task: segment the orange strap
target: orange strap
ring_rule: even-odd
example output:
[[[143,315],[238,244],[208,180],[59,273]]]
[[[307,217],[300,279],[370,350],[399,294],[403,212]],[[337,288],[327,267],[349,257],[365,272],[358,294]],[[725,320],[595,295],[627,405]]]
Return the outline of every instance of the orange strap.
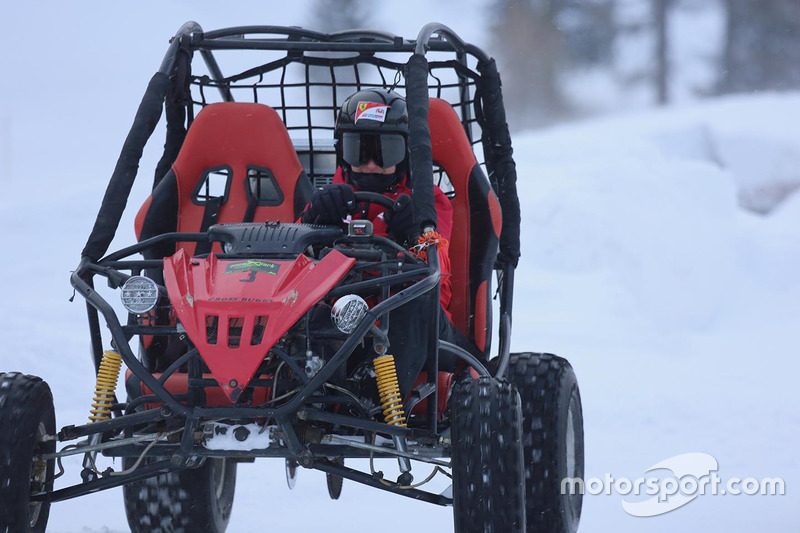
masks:
[[[427,248],[433,244],[438,244],[442,246],[448,246],[448,241],[441,236],[437,231],[430,231],[418,238],[418,243],[409,249],[410,253],[427,262]]]

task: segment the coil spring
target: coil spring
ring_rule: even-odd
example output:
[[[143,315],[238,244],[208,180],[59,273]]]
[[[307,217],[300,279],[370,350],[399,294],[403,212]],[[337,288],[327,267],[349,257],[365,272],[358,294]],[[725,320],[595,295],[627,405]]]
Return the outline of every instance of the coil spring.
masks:
[[[377,381],[377,385],[385,422],[388,424],[402,427],[406,427],[406,420],[404,412],[393,355],[385,355],[374,359],[373,363]]]
[[[94,396],[89,418],[91,422],[107,420],[111,418],[111,407],[115,400],[115,392],[122,361],[120,354],[112,351],[106,350],[103,354],[97,376]]]

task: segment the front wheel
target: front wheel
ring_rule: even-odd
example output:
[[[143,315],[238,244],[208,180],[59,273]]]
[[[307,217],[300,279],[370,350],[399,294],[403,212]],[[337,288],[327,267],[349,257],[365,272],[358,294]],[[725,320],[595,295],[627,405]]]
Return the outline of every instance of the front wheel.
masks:
[[[543,531],[558,533],[573,533],[577,531],[582,507],[582,494],[568,490],[573,484],[564,482],[565,479],[583,478],[584,472],[583,422],[581,401],[576,376],[568,361],[550,353],[515,353],[510,356],[507,379],[512,382],[520,394],[524,416],[522,428],[524,447],[524,462],[526,482],[526,508],[528,533]]]
[[[123,493],[127,517],[132,533],[221,533],[226,530],[231,513],[235,488],[237,463],[230,459],[208,458],[200,467],[163,474],[124,486]],[[126,458],[123,463],[127,469],[135,462],[135,458]]]
[[[482,533],[486,532],[521,533],[525,532],[525,483],[522,460],[521,427],[522,415],[519,394],[509,383],[490,377],[482,377],[475,380],[467,379],[456,384],[451,397],[452,413],[451,429],[454,525],[456,533]]]
[[[39,455],[55,452],[55,418],[52,394],[48,385],[38,377],[16,373],[0,373],[0,531],[28,533],[41,533],[45,531],[48,519],[50,506],[48,502],[31,501],[31,494],[53,491],[54,460],[42,460]]]

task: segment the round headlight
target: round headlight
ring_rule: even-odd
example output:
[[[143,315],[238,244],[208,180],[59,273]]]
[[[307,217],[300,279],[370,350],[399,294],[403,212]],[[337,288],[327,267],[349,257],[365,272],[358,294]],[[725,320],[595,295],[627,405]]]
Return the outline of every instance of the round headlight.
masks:
[[[331,311],[331,317],[334,324],[339,330],[346,334],[352,333],[358,324],[366,314],[368,310],[368,306],[365,300],[359,296],[354,294],[350,294],[342,297],[335,302]]]
[[[154,308],[158,300],[159,296],[158,286],[152,279],[142,276],[131,276],[123,285],[121,289],[121,299],[124,307],[130,312],[136,314],[141,314],[146,313]]]

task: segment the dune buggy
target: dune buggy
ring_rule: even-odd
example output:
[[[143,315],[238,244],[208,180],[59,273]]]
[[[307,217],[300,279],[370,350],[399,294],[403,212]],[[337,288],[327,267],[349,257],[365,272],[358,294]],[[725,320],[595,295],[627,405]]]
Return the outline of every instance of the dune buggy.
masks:
[[[547,353],[510,353],[513,284],[520,246],[516,173],[495,61],[442,24],[428,24],[413,41],[380,32],[357,30],[326,34],[293,27],[247,26],[206,32],[196,23],[186,23],[171,40],[162,65],[149,82],[71,283],[86,303],[97,384],[89,422],[57,429],[50,389],[40,378],[15,372],[0,373],[0,531],[44,531],[51,503],[122,485],[131,531],[225,531],[230,516],[238,464],[265,457],[284,460],[290,487],[300,466],[325,472],[331,498],[339,497],[344,479],[430,503],[453,507],[455,531],[576,531],[581,509],[581,494],[562,494],[561,480],[583,476],[583,415],[575,375],[566,360]],[[437,339],[440,243],[429,231],[411,251],[374,232],[369,222],[354,219],[345,227],[295,223],[314,189],[331,181],[338,161],[332,135],[337,110],[347,95],[368,87],[390,88],[405,95],[408,104],[410,176],[416,215],[434,221],[433,185],[443,188],[453,205],[455,230],[448,248],[454,294],[449,308],[455,325],[474,345],[474,351]],[[422,299],[431,328],[406,334],[427,336],[427,362],[409,395],[400,397],[389,336],[393,310]],[[165,111],[164,152],[156,168],[152,192],[136,216],[137,243],[107,255],[128,199],[142,152]],[[81,483],[58,487],[56,467],[64,456],[82,456]],[[94,289],[98,277],[119,293],[124,311]],[[428,491],[429,470],[452,479],[445,491]],[[492,354],[493,278],[499,310],[497,350]],[[372,467],[375,458],[397,460],[397,478]],[[381,194],[357,193],[357,202],[387,202]],[[124,363],[125,400],[119,400],[116,389]]]

